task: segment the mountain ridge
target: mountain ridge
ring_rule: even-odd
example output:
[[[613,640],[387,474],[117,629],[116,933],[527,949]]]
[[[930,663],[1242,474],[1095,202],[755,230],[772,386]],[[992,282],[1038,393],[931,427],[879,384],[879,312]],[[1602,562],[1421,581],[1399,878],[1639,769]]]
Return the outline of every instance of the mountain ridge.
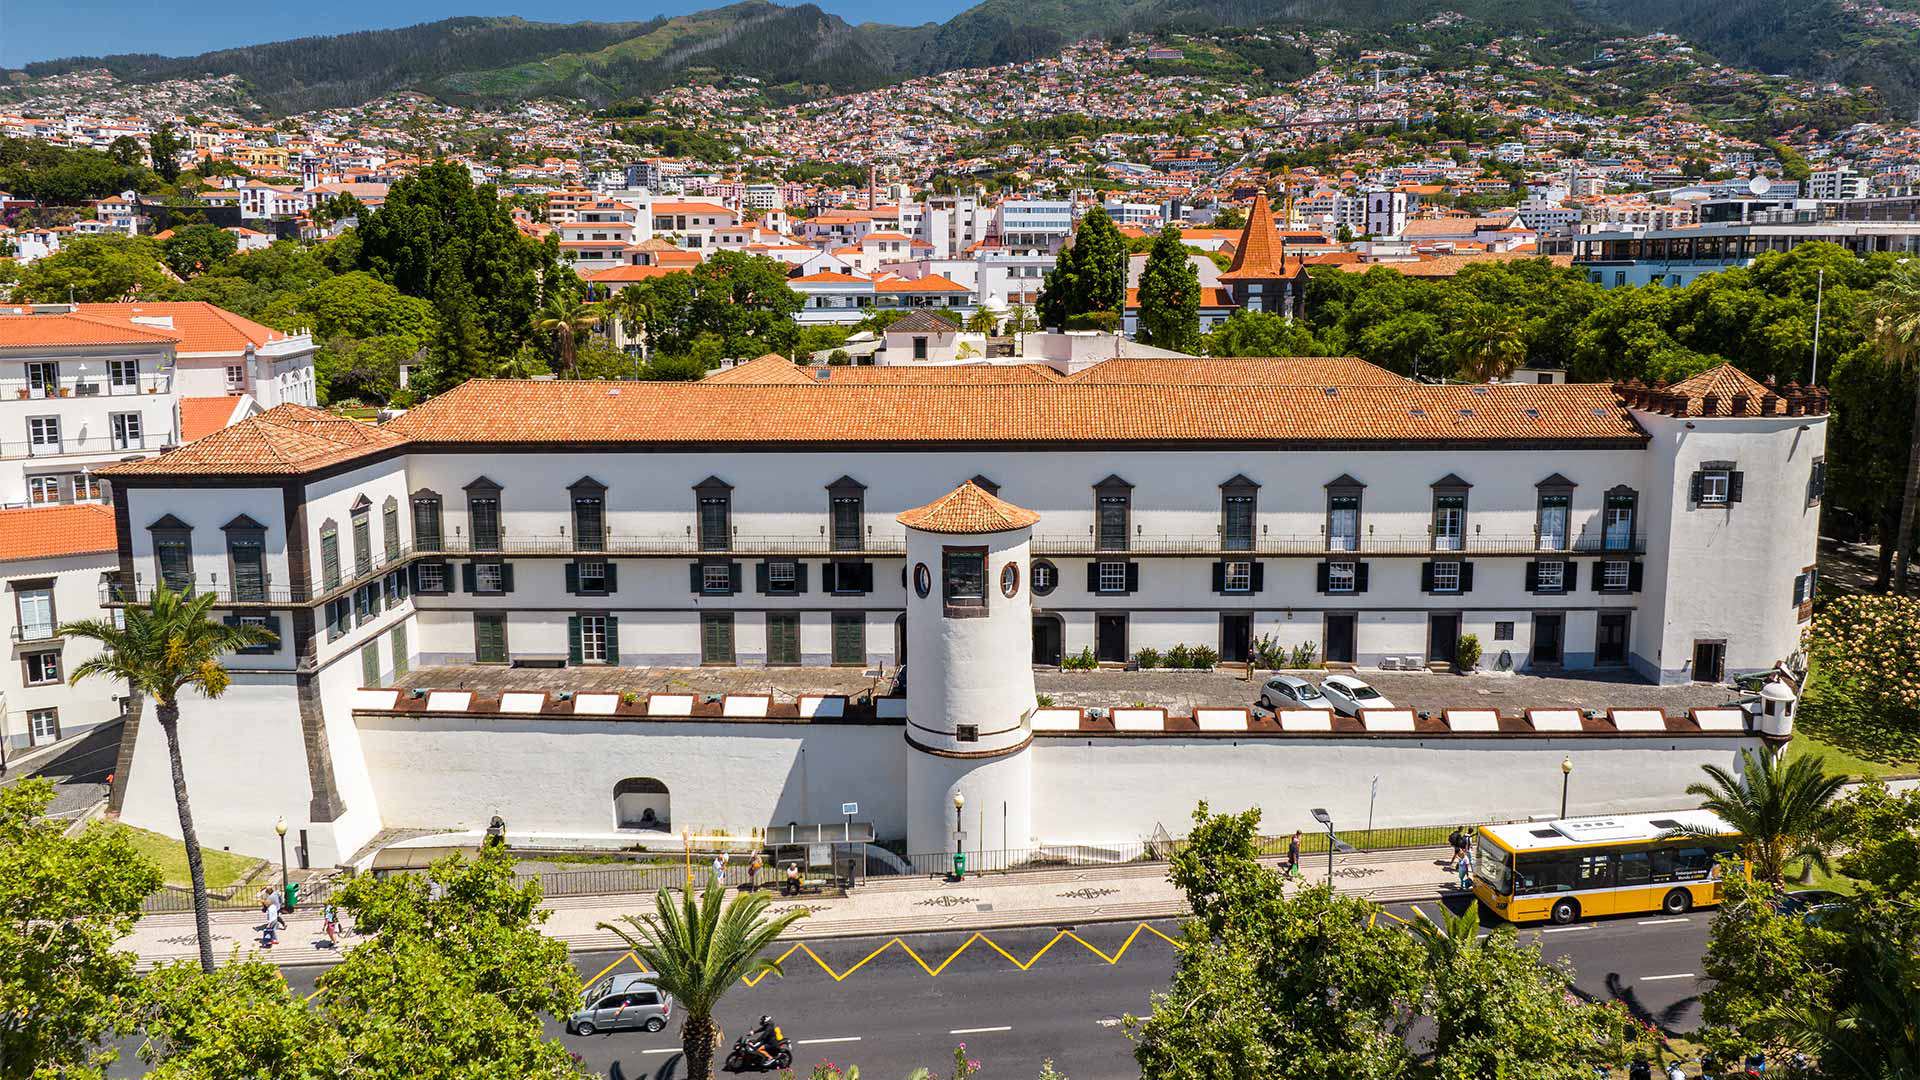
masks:
[[[278,113],[352,105],[396,90],[419,90],[458,103],[495,103],[545,96],[577,97],[596,104],[659,91],[695,71],[754,78],[794,93],[861,91],[916,75],[1026,61],[1085,37],[1174,26],[1186,29],[1259,26],[1348,29],[1382,34],[1445,12],[1457,12],[1496,29],[1630,35],[1669,31],[1729,62],[1766,72],[1876,87],[1891,107],[1904,112],[1920,103],[1920,65],[1911,63],[1920,35],[1870,30],[1835,0],[1404,0],[985,0],[945,21],[914,26],[849,22],[809,2],[789,7],[763,0],[742,0],[726,6],[678,16],[621,22],[540,23],[516,17],[464,16],[401,28],[302,38],[176,58],[145,54],[68,58],[25,65],[29,77],[98,66],[134,82],[228,74],[241,76],[264,107]]]

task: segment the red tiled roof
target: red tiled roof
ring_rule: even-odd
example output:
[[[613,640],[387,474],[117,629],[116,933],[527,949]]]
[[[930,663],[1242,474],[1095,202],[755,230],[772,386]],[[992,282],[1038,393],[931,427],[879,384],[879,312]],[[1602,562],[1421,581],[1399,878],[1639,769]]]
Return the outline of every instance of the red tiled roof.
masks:
[[[137,317],[171,317],[173,329],[179,338],[181,353],[241,353],[250,344],[257,347],[286,339],[288,335],[203,301],[183,302],[84,303],[77,306],[84,313],[128,320]],[[154,326],[155,331],[165,327]]]
[[[1745,395],[1748,411],[1757,410],[1759,403],[1765,395],[1783,396],[1777,391],[1745,374],[1730,363],[1722,364],[1666,388],[1667,393],[1688,395],[1688,416],[1708,416],[1703,398],[1711,393],[1716,399],[1713,415],[1733,415],[1731,405],[1734,396]]]
[[[1256,194],[1246,225],[1238,242],[1229,268],[1218,276],[1221,281],[1248,280],[1274,280],[1286,278],[1305,271],[1296,258],[1290,270],[1283,258],[1284,248],[1274,223],[1269,202],[1264,191]]]
[[[340,417],[319,409],[285,403],[266,412],[212,432],[156,458],[117,464],[97,471],[109,479],[124,476],[192,474],[265,475],[298,474],[375,450],[399,445],[405,440],[388,429]]]
[[[180,423],[181,442],[190,442],[227,427],[241,399],[237,397],[224,395],[215,397],[184,397],[179,401]]]
[[[39,507],[0,511],[0,561],[55,557],[117,551],[117,541],[112,509],[106,506],[86,504],[78,505]]]
[[[622,265],[590,271],[581,275],[584,280],[597,283],[628,283],[646,280],[674,273],[682,273],[686,272],[683,268],[652,265],[648,266],[624,264]]]
[[[968,288],[938,274],[929,274],[919,278],[909,279],[893,278],[877,281],[874,288],[879,292],[971,292]]]
[[[98,345],[148,345],[180,342],[181,335],[162,328],[134,324],[123,319],[88,313],[41,314],[0,316],[0,348],[27,348]]]
[[[1039,521],[1040,514],[1001,500],[969,480],[932,503],[902,512],[895,517],[902,525],[925,532],[945,534],[975,534],[1000,532],[1030,527]]]

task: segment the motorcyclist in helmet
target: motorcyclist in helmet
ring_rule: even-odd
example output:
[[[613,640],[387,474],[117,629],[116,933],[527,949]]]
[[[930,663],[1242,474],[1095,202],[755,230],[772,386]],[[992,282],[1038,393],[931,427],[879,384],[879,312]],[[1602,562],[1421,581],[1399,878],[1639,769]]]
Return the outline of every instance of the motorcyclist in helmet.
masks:
[[[748,1037],[749,1046],[765,1058],[772,1059],[781,1035],[778,1027],[771,1015],[763,1015],[759,1020],[758,1024]]]

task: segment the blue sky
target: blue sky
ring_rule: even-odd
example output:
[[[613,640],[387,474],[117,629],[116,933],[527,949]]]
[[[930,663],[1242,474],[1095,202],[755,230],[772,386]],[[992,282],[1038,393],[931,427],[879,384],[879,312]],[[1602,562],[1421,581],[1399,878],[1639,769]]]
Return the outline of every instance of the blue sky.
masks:
[[[721,6],[728,0],[668,0],[629,7],[577,0],[521,1],[481,0],[419,0],[398,5],[377,0],[335,0],[320,4],[273,0],[262,3],[186,3],[157,0],[0,0],[0,66],[15,67],[34,60],[140,52],[187,56],[211,50],[313,35],[402,26],[460,15],[515,15],[550,22],[639,20]],[[820,6],[851,21],[940,21],[970,5],[966,0],[940,0],[912,5],[908,16],[899,4],[873,0],[825,0]]]

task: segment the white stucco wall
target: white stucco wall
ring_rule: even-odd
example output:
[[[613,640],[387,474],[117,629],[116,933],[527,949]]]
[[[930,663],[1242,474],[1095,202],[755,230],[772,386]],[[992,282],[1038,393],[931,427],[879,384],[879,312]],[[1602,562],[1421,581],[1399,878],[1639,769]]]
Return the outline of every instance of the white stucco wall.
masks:
[[[1759,745],[1748,738],[1393,739],[1145,738],[1046,736],[1033,744],[1034,832],[1044,842],[1138,842],[1160,825],[1175,837],[1188,831],[1196,802],[1205,798],[1215,812],[1263,809],[1263,830],[1272,833],[1314,827],[1311,808],[1327,808],[1340,828],[1365,828],[1371,777],[1380,776],[1379,798],[1372,809],[1375,827],[1526,817],[1559,812],[1563,756],[1575,764],[1568,791],[1570,813],[1656,810],[1697,803],[1683,789],[1701,778],[1701,764],[1736,765],[1740,748]]]
[[[666,784],[671,794],[674,829],[743,831],[768,825],[839,820],[839,805],[854,800],[882,837],[905,834],[906,748],[898,727],[694,722],[629,722],[361,714],[356,722],[384,823],[390,827],[482,828],[496,812],[515,830],[604,834],[615,832],[613,786],[624,778],[652,777]]]
[[[133,487],[116,494],[128,507],[136,584],[148,589],[160,579],[149,526],[169,514],[192,527],[191,545],[195,586],[215,587],[223,591],[231,584],[226,534],[221,527],[244,514],[265,527],[265,559],[269,593],[289,587],[283,493],[279,487],[237,488],[178,488],[156,489]]]
[[[16,591],[22,582],[53,580],[53,616],[56,628],[61,624],[107,617],[100,603],[100,576],[118,566],[116,554],[110,552],[57,558],[0,561],[0,639],[8,643],[0,669],[0,738],[11,747],[27,746],[31,737],[28,713],[56,708],[61,740],[70,739],[121,715],[118,698],[126,693],[126,683],[98,677],[75,686],[67,682],[74,668],[99,653],[99,645],[79,637],[22,641],[17,639],[19,608]],[[54,683],[25,686],[25,654],[48,651],[60,653],[60,680]]]

